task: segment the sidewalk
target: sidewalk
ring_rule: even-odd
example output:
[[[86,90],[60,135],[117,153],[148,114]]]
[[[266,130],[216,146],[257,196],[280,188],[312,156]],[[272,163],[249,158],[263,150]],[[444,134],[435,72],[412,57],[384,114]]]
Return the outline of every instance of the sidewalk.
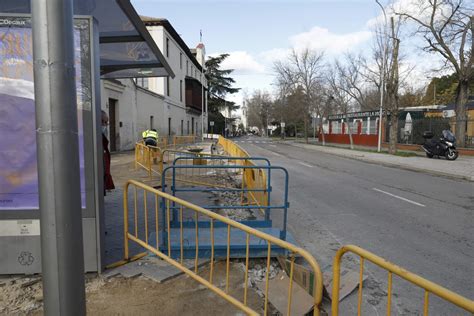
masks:
[[[291,141],[286,143],[293,146],[309,149],[343,157],[360,160],[365,162],[372,163],[414,171],[421,172],[453,178],[462,179],[470,181],[474,181],[474,157],[460,156],[456,161],[448,161],[443,158],[439,159],[436,158],[430,159],[424,156],[408,157],[395,156],[384,153],[379,153],[367,152],[359,150],[352,150],[345,148],[324,146],[317,144],[308,144]]]

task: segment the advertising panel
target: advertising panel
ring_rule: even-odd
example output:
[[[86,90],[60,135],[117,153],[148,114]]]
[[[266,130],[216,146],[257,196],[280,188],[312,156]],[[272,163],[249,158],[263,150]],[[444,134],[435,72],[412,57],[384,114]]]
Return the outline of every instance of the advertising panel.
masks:
[[[0,210],[37,210],[39,206],[38,181],[36,147],[36,136],[33,67],[33,58],[31,18],[27,17],[16,17],[0,16]],[[86,203],[84,151],[84,126],[83,111],[90,111],[92,99],[90,68],[90,25],[88,19],[75,19],[74,30],[75,60],[79,146],[80,158],[80,179],[81,185],[82,207],[85,208]]]

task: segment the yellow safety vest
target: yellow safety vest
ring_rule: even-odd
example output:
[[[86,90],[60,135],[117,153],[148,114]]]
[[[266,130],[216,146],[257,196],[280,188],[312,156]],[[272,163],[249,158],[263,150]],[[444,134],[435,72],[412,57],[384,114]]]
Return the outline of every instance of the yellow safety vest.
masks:
[[[142,137],[145,138],[151,138],[158,139],[158,133],[154,131],[150,130],[145,130],[147,131],[142,132]]]

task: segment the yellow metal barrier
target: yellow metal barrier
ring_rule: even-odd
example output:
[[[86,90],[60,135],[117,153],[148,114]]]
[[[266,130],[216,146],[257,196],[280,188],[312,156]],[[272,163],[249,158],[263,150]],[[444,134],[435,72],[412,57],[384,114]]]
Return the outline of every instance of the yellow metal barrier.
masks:
[[[263,190],[267,188],[267,180],[265,171],[261,169],[244,169],[243,174],[242,183],[242,187],[250,190],[245,193],[247,200],[249,204],[253,204],[259,206],[268,206],[268,193],[265,191],[252,191],[249,189],[256,190],[254,189]],[[255,164],[250,161],[245,161],[245,166],[255,166]]]
[[[350,252],[360,256],[360,270],[358,296],[358,315],[361,315],[362,291],[364,261],[367,260],[388,271],[388,282],[387,315],[391,316],[392,275],[395,274],[415,285],[424,289],[424,315],[428,315],[429,296],[430,292],[447,301],[474,314],[474,301],[468,299],[443,287],[410,272],[368,251],[353,245],[347,245],[339,249],[334,260],[333,273],[332,315],[337,316],[339,311],[339,294],[340,276],[341,258],[346,252]]]
[[[151,173],[152,169],[151,165],[152,161],[152,154],[150,148],[142,143],[137,142],[135,145],[135,168],[139,168],[137,167],[140,166],[146,170],[150,178],[151,178]]]
[[[220,145],[224,148],[222,149],[231,156],[238,157],[250,157],[250,156],[247,151],[246,151],[237,145],[232,141],[221,136],[219,136],[218,143]]]
[[[152,178],[152,173],[155,172],[156,174],[156,169],[153,165],[158,165],[157,169],[158,168],[162,168],[163,163],[161,159],[163,149],[157,146],[145,145],[141,142],[137,142],[135,145],[135,168],[141,167],[145,169],[151,181]],[[162,143],[166,145],[166,142]]]
[[[242,195],[242,201],[246,198],[249,203],[259,206],[268,206],[268,192],[264,191],[250,191],[253,190],[259,190],[267,188],[267,176],[264,170],[258,169],[243,169],[242,188],[252,189],[251,190]],[[251,156],[246,151],[232,141],[219,135],[218,144],[222,146],[223,150],[231,156],[236,157],[241,157],[246,158]],[[250,166],[256,166],[252,161],[241,160],[237,163]]]
[[[173,139],[173,144],[176,149],[176,147],[177,145],[192,144],[196,143],[197,138],[198,137],[194,135],[191,135],[187,136],[174,136]]]
[[[264,315],[268,313],[269,270],[271,259],[271,246],[276,245],[289,251],[291,259],[288,294],[287,315],[291,315],[291,309],[293,290],[293,274],[295,257],[300,256],[305,259],[315,274],[314,309],[314,315],[319,315],[323,289],[322,274],[318,263],[308,252],[303,249],[265,233],[227,218],[188,202],[157,190],[142,183],[130,179],[124,186],[124,198],[123,202],[124,212],[124,260],[129,260],[129,241],[132,241],[161,258],[203,285],[244,312],[249,315],[258,315],[258,313],[247,306],[248,288],[249,252],[249,245],[251,236],[265,240],[268,246],[266,264]],[[195,265],[194,270],[186,268],[183,264],[183,210],[189,210],[194,213],[193,219],[197,222],[200,218],[207,217],[210,221],[210,229],[211,247],[209,280],[204,279],[198,272],[199,245],[196,243]],[[229,294],[230,240],[232,228],[246,233],[246,239],[245,278],[242,301]],[[213,283],[213,277],[215,260],[214,253],[214,228],[217,221],[224,223],[227,227],[227,245],[225,289],[221,289]],[[170,217],[171,203],[179,209],[180,227],[180,239],[181,259],[178,261],[171,258],[171,243],[168,243],[167,251],[163,252],[159,249],[160,224],[167,234],[167,240],[171,241]],[[138,204],[138,190],[143,190],[144,237],[140,238],[138,226],[139,215]],[[132,185],[133,189],[133,215],[134,221],[133,232],[129,232],[129,189]],[[159,223],[160,198],[164,200],[165,223]],[[152,241],[156,246],[149,243],[148,236],[153,227],[157,239]],[[199,228],[196,224],[195,229],[196,242],[199,239]],[[149,223],[149,211],[154,212],[153,220]],[[150,205],[149,198],[154,201],[154,205]]]

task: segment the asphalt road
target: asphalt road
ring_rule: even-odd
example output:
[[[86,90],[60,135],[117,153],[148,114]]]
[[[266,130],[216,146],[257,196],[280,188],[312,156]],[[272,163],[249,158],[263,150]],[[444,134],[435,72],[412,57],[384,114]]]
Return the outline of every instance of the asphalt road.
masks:
[[[335,252],[341,245],[355,244],[430,280],[469,298],[474,299],[474,186],[472,182],[449,179],[422,173],[396,169],[335,156],[272,141],[258,136],[233,139],[253,156],[262,156],[271,159],[272,164],[287,168],[290,176],[289,197],[290,202],[289,217],[289,229],[299,243],[316,257],[322,267],[331,265]],[[369,264],[365,272],[369,275],[364,291],[364,315],[385,314],[386,295],[381,294],[387,287],[387,273]],[[423,312],[423,291],[394,276],[394,291],[392,313],[402,315],[417,315]],[[430,295],[430,315],[464,315],[468,313]],[[273,199],[279,199],[282,193],[283,177],[272,173]],[[354,309],[352,297],[345,305],[346,311],[341,315],[353,314]]]

